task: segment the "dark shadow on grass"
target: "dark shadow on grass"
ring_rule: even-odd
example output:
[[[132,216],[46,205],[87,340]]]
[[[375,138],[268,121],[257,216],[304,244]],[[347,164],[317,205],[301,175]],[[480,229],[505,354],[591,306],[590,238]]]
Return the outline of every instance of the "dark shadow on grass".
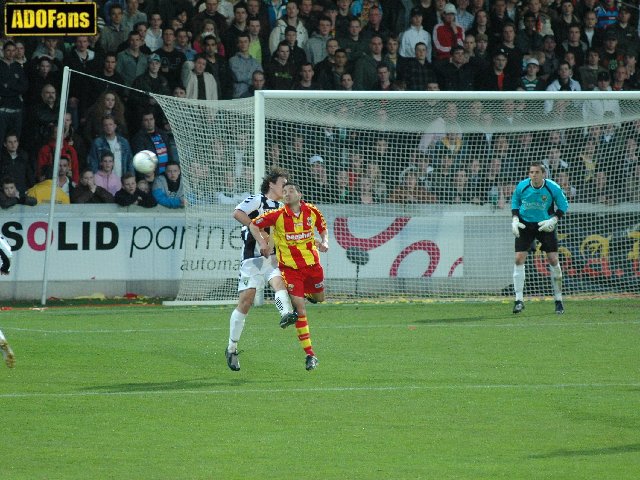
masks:
[[[414,324],[452,324],[457,323],[480,322],[484,322],[490,319],[488,317],[480,316],[473,316],[475,317],[457,318],[439,318],[441,319],[433,318],[423,319],[419,320],[415,320],[410,323]]]
[[[608,447],[580,450],[558,450],[546,453],[531,455],[528,458],[535,459],[543,459],[554,458],[571,457],[586,456],[609,455],[625,453],[631,453],[640,452],[640,443],[623,445],[612,447]]]
[[[254,381],[256,379],[249,380],[242,378],[234,378],[230,376],[222,380],[218,378],[214,379],[210,378],[192,379],[179,380],[168,382],[153,382],[127,383],[107,385],[98,385],[82,389],[86,391],[113,393],[152,392],[164,391],[197,390],[203,390],[230,387],[237,387],[250,384],[262,383]],[[232,371],[229,375],[235,375]]]

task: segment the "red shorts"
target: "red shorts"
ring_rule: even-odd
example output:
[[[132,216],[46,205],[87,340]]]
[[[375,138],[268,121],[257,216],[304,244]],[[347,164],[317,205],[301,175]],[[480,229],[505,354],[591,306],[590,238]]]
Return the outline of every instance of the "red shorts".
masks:
[[[324,291],[324,271],[320,264],[306,267],[299,269],[295,269],[284,266],[280,266],[283,278],[287,287],[288,293],[294,296],[303,297],[305,293],[318,293]]]

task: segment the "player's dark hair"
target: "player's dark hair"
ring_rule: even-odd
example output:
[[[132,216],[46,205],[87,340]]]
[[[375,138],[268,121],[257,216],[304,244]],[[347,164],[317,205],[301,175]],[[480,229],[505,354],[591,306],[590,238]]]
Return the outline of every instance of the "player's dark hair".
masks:
[[[295,188],[298,193],[302,193],[301,190],[300,186],[296,183],[292,182],[289,182],[285,185],[287,186],[291,186]]]
[[[8,175],[3,177],[0,183],[4,186],[4,185],[9,184],[15,184],[15,181],[13,177]]]
[[[106,150],[101,153],[100,158],[101,162],[104,158],[110,157],[115,160],[115,158],[114,153],[109,150]]]
[[[545,172],[546,174],[546,167],[543,162],[537,160],[532,162],[531,162],[530,166],[533,167],[539,167],[544,175]]]
[[[269,184],[277,182],[278,178],[283,177],[288,179],[289,175],[287,170],[281,168],[275,167],[270,170],[263,178],[260,189],[262,194],[266,194],[269,190]]]

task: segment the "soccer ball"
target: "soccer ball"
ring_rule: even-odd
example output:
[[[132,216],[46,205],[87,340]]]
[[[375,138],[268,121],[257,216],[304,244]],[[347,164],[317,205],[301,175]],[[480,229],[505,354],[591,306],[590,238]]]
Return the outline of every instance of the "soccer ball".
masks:
[[[155,171],[158,163],[157,155],[153,152],[148,150],[142,150],[134,155],[133,159],[133,163],[134,169],[138,172],[143,174],[147,174]]]

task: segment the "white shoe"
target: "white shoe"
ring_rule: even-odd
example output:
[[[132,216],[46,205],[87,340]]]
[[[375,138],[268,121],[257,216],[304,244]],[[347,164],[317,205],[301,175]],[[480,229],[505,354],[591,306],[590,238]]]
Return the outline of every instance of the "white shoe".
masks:
[[[15,357],[13,352],[6,340],[0,340],[0,350],[2,353],[3,358],[6,364],[9,368],[13,368],[15,365]]]

